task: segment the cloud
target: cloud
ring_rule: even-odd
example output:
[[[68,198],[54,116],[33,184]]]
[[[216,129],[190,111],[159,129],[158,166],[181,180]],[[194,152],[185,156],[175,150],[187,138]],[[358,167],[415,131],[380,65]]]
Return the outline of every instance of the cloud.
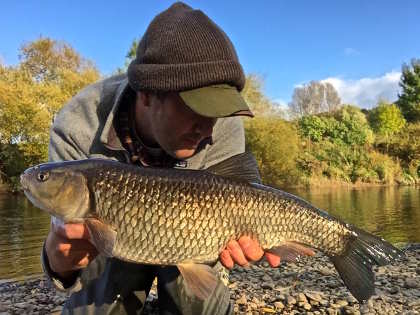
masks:
[[[344,49],[344,54],[347,56],[355,56],[360,55],[360,52],[357,50],[353,48],[352,48],[349,47]]]
[[[320,82],[328,82],[332,84],[337,91],[343,104],[352,104],[364,108],[371,108],[375,106],[379,100],[384,100],[389,102],[393,102],[397,100],[400,89],[398,84],[400,80],[401,72],[393,71],[379,77],[369,78],[363,78],[356,80],[348,80],[337,77],[331,77],[323,80]]]
[[[287,109],[288,105],[288,103],[284,100],[280,98],[276,98],[278,99],[273,99],[272,102],[276,103],[276,106],[277,104],[280,108],[284,109]]]

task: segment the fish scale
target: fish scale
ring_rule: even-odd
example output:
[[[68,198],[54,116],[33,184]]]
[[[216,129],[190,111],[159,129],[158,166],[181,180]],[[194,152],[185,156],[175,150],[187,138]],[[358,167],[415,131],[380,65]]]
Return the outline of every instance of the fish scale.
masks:
[[[287,260],[294,259],[297,255],[314,253],[300,244],[318,249],[329,256],[346,285],[359,301],[367,300],[374,292],[372,265],[383,265],[404,254],[384,240],[341,221],[316,208],[300,198],[268,186],[248,182],[248,177],[232,171],[239,165],[242,170],[253,167],[246,155],[239,155],[221,163],[212,172],[174,169],[142,168],[113,161],[94,159],[45,164],[28,169],[21,177],[22,186],[27,197],[38,206],[68,222],[85,219],[95,245],[107,255],[114,256],[122,260],[144,264],[165,265],[177,265],[183,275],[190,281],[194,272],[189,264],[209,263],[216,261],[228,242],[246,235],[257,240],[264,249],[271,251]]]
[[[256,236],[264,248],[271,248],[288,239],[297,239],[316,248],[322,248],[328,255],[340,255],[347,244],[341,240],[351,233],[341,224],[335,221],[334,228],[335,233],[313,229],[313,220],[322,222],[322,217],[315,212],[307,212],[299,200],[290,199],[286,202],[283,195],[278,191],[229,180],[209,174],[202,176],[200,182],[194,180],[195,172],[176,172],[177,177],[173,175],[173,171],[159,170],[159,175],[135,176],[129,172],[112,169],[91,174],[91,188],[95,191],[97,207],[97,217],[118,230],[123,225],[123,230],[118,234],[113,254],[118,257],[146,263],[175,265],[181,261],[195,261],[197,256],[202,256],[203,249],[199,246],[206,247],[206,254],[202,262],[216,260],[220,251],[230,239],[234,239],[245,234]],[[150,233],[150,246],[142,247],[144,239],[134,238],[136,229],[145,230]],[[131,182],[129,197],[120,194],[127,182]],[[175,236],[176,242],[169,255],[164,249]],[[194,240],[195,247],[189,252],[182,251],[182,247],[190,247]],[[195,239],[197,230],[201,230],[203,240]],[[224,221],[214,219],[215,212],[226,220]],[[182,195],[178,193],[178,187],[183,187]],[[157,253],[155,262],[149,259]],[[124,219],[121,221],[121,211],[124,211]],[[112,208],[112,205],[124,205],[124,209],[120,206]],[[224,229],[228,224],[232,229]],[[130,250],[136,247],[140,250]]]

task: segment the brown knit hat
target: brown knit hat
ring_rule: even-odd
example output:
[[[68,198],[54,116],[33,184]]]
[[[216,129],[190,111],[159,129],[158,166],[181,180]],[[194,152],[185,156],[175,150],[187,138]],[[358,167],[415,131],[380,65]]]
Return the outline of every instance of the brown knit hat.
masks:
[[[224,32],[200,10],[195,10],[181,2],[177,2],[154,18],[147,29],[138,46],[136,56],[129,66],[127,73],[130,86],[135,90],[186,92],[179,94],[191,108],[202,115],[216,117],[229,116],[235,114],[253,115],[239,93],[244,88],[245,76],[232,43]],[[209,104],[199,104],[200,95],[195,90],[194,101],[194,106],[190,106],[191,97],[188,97],[188,91],[198,89],[208,94],[217,91],[213,98],[226,94],[236,94],[228,105],[224,102],[217,104],[217,114],[212,108],[208,108]]]

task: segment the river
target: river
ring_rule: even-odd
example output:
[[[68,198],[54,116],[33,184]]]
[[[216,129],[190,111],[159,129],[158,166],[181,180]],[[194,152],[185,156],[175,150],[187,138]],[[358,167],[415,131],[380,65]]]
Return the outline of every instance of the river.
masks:
[[[296,194],[334,215],[376,234],[394,243],[405,242],[420,242],[420,187],[368,187],[370,188],[350,189],[343,188],[333,189],[328,189],[294,190],[290,189],[289,192]],[[0,194],[0,280],[26,277],[41,272],[40,259],[40,253],[44,238],[48,232],[50,219],[49,215],[32,206],[30,202],[22,195],[14,195]]]

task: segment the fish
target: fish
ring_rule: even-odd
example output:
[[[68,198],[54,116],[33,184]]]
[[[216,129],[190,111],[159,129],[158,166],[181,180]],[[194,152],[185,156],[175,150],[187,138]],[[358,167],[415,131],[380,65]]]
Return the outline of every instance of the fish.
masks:
[[[218,280],[210,265],[215,263],[228,242],[246,236],[256,239],[264,250],[280,256],[282,260],[291,261],[303,255],[313,255],[316,249],[329,257],[350,292],[361,303],[366,301],[375,293],[373,265],[385,265],[404,256],[403,252],[385,240],[334,217],[296,196],[261,183],[259,174],[255,172],[256,162],[252,155],[247,152],[232,157],[205,170],[198,170],[140,167],[111,160],[95,159],[44,163],[27,169],[20,178],[25,195],[35,206],[66,222],[83,222],[87,226],[94,244],[103,255],[134,263],[170,266],[177,266],[187,285],[189,293],[203,299],[212,293]]]

